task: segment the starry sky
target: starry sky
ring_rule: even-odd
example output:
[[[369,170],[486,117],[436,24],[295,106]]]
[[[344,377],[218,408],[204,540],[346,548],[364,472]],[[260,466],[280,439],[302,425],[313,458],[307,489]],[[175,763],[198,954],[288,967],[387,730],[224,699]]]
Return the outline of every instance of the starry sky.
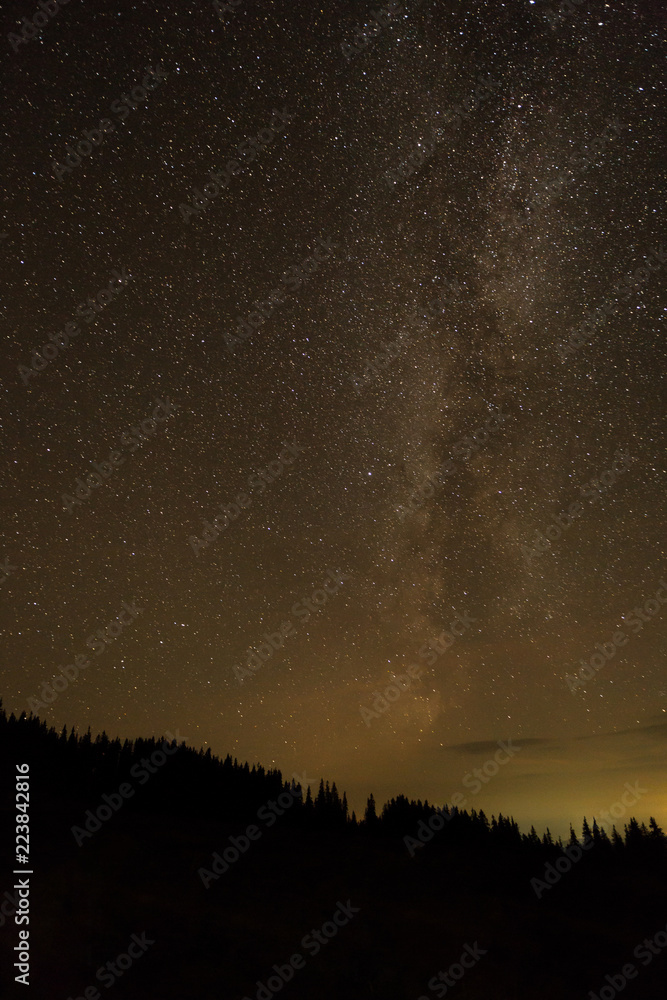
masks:
[[[20,23],[33,9],[13,2],[3,7],[2,210],[0,245],[4,358],[0,403],[3,454],[0,535],[3,695],[7,710],[19,713],[79,654],[91,660],[40,714],[52,723],[129,737],[172,731],[196,746],[339,784],[359,815],[371,790],[379,802],[400,793],[444,803],[507,739],[522,749],[467,804],[558,832],[619,800],[627,781],[644,789],[635,814],[667,821],[667,723],[666,608],[654,597],[667,573],[664,540],[664,347],[667,261],[662,224],[665,16],[657,2],[583,3],[557,19],[558,3],[405,3],[379,26],[368,4],[243,1],[236,5],[188,2],[87,4],[74,0],[23,40]],[[566,679],[624,627],[629,640],[573,691]],[[422,669],[398,698],[371,718],[362,714],[411,663]],[[610,312],[580,347],[562,348],[586,316],[608,301]],[[118,465],[76,503],[66,499],[113,451]],[[578,512],[542,553],[534,541],[577,502]],[[245,666],[267,633],[283,639],[256,671]],[[428,647],[459,615],[461,635],[437,657]],[[201,190],[232,161],[225,188],[209,198]],[[634,609],[654,600],[639,628],[627,625]],[[70,323],[79,328],[62,349],[51,343]],[[651,265],[632,287],[623,282],[649,258]],[[242,495],[226,526],[215,517]],[[248,316],[257,328],[235,341]]]

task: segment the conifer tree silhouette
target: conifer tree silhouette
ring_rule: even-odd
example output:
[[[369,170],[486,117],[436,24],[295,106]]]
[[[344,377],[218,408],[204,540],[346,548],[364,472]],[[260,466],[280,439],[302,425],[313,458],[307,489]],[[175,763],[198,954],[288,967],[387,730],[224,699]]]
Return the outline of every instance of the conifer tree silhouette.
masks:
[[[378,820],[375,800],[373,794],[371,793],[368,798],[365,812],[364,821],[369,829],[375,829],[378,824]]]
[[[655,817],[650,817],[649,822],[650,835],[653,840],[660,842],[665,842],[665,835],[663,831],[656,821]]]

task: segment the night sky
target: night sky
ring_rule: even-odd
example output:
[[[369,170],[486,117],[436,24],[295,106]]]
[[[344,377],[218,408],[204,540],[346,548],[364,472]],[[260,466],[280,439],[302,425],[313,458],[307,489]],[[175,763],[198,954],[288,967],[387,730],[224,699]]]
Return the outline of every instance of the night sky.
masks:
[[[581,3],[557,20],[558,3],[405,3],[380,25],[367,4],[248,1],[90,4],[72,0],[24,41],[20,22],[37,4],[3,7],[2,212],[0,243],[4,352],[0,412],[4,456],[0,551],[4,706],[18,715],[36,698],[48,723],[130,737],[171,732],[197,746],[337,785],[360,815],[370,791],[379,803],[398,793],[442,803],[461,790],[469,805],[559,833],[619,801],[626,782],[644,789],[632,814],[667,822],[667,606],[667,560],[664,543],[664,393],[667,254],[663,240],[665,16],[659,3]],[[493,758],[499,739],[521,748],[475,795],[464,776]],[[48,706],[41,692],[78,656],[89,661]],[[409,685],[383,712],[378,696],[414,663]],[[427,645],[457,621],[459,635],[435,654]],[[254,672],[246,663],[273,634],[275,649]],[[613,653],[597,671],[588,666],[598,643]],[[97,463],[107,478],[85,486]],[[591,309],[599,320],[577,334]]]

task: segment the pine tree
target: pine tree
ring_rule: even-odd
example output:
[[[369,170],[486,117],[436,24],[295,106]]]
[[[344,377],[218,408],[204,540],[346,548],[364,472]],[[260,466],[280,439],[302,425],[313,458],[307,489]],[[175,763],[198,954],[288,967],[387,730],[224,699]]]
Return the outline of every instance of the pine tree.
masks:
[[[602,849],[610,849],[610,840],[603,826],[599,831],[599,844]]]
[[[665,842],[665,835],[663,831],[657,823],[655,817],[650,817],[649,825],[650,831],[650,836],[652,840],[663,843]]]
[[[372,792],[367,800],[367,804],[365,812],[364,820],[368,827],[374,827],[377,825],[378,821],[376,810],[376,804]]]
[[[641,845],[642,837],[639,825],[635,817],[631,817],[629,823],[624,827],[625,833],[625,847],[632,849],[636,849]]]
[[[613,849],[615,854],[620,855],[623,851],[624,847],[623,840],[616,828],[613,824],[612,830],[612,834],[611,841]]]

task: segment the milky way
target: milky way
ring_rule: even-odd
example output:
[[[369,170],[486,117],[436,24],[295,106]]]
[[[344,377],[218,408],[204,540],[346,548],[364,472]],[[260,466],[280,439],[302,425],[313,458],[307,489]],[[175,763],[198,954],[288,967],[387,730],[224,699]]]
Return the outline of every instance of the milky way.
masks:
[[[484,807],[561,825],[597,793],[614,802],[616,785],[651,770],[652,810],[665,820],[664,772],[658,766],[665,711],[665,625],[658,612],[583,689],[569,691],[565,676],[606,641],[633,607],[652,598],[664,573],[663,343],[667,259],[661,239],[664,18],[650,3],[581,4],[559,19],[545,3],[406,5],[357,52],[347,49],[371,12],[343,3],[324,11],[261,0],[218,13],[213,4],[118,5],[112,12],[67,5],[34,38],[6,51],[2,168],[7,188],[1,242],[6,340],[2,419],[6,464],[0,556],[13,567],[2,582],[6,705],[19,714],[127,601],[146,610],[42,712],[53,722],[129,736],[179,729],[195,745],[336,781],[359,811],[371,789],[379,800],[399,792],[443,802],[469,766],[457,749],[512,736],[525,751],[479,798]],[[368,726],[359,712],[413,663],[421,675]],[[232,669],[289,621],[293,627],[259,669],[241,683]],[[69,510],[63,500],[115,448],[125,460]],[[433,665],[420,653],[459,614],[475,619]],[[321,587],[329,569],[350,577],[307,617],[292,610]],[[174,410],[132,449],[119,442],[166,398]],[[577,501],[582,508],[540,553],[535,540]],[[88,153],[70,153],[103,118],[114,124]],[[596,329],[566,351],[573,330],[607,302]],[[65,348],[43,347],[72,321],[80,326]],[[622,451],[631,457],[625,472],[600,479]],[[253,332],[229,350],[231,336],[259,315]],[[23,12],[6,11],[3,32],[15,32]],[[89,322],[78,307],[88,299],[103,303]],[[278,459],[287,441],[300,448],[291,464]],[[216,535],[210,525],[225,506],[231,513]],[[287,288],[283,300],[256,311],[275,291]],[[108,285],[115,271],[132,276],[125,286]],[[650,255],[654,267],[625,284]],[[212,194],[211,171],[225,187]]]

